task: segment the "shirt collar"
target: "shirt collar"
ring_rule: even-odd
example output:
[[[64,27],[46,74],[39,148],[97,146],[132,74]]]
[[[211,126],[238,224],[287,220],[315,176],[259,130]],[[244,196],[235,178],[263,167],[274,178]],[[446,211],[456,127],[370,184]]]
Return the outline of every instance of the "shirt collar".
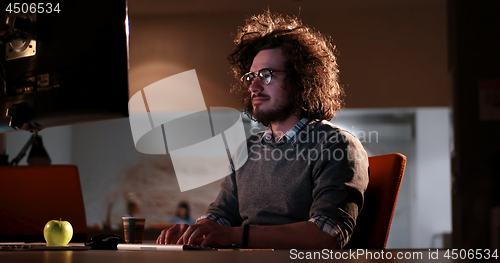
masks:
[[[297,133],[302,130],[307,123],[308,123],[308,119],[306,118],[302,118],[299,122],[276,141],[277,143],[281,143],[288,142],[293,143],[295,142]],[[272,137],[273,138],[271,125],[269,125],[265,131],[261,139],[262,143],[268,143],[273,141]]]

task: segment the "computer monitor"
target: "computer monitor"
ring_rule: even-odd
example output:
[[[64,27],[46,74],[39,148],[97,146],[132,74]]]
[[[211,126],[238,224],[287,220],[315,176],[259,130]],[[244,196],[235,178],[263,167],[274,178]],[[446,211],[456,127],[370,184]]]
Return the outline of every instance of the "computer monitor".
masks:
[[[35,2],[31,3],[3,3],[1,12],[7,10],[4,14],[0,14],[0,85],[0,133],[12,131],[16,129],[39,130],[48,127],[123,117],[128,116],[128,25],[126,0],[82,1],[62,0],[51,4]]]

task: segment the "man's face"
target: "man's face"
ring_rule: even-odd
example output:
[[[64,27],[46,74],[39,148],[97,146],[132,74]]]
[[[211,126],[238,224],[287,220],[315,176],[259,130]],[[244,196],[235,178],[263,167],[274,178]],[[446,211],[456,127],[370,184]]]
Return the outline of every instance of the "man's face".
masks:
[[[257,77],[249,87],[251,94],[253,110],[253,115],[259,122],[268,122],[283,121],[293,114],[294,103],[289,97],[284,86],[285,72],[273,72],[270,84],[264,85]],[[265,68],[273,70],[282,71],[285,69],[286,58],[282,52],[281,48],[275,48],[273,49],[266,49],[259,52],[254,59],[250,71],[255,72]]]

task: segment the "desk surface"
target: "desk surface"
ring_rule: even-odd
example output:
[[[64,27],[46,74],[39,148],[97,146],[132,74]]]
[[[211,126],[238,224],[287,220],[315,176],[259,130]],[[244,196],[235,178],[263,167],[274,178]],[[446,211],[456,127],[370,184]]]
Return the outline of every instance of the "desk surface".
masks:
[[[316,258],[310,261],[336,260],[325,258],[327,253],[322,253],[322,250],[317,251],[295,250],[297,251],[283,250],[275,251],[194,251],[172,252],[138,251],[21,251],[6,251],[0,252],[0,262],[4,263],[17,262],[69,263],[73,262],[78,263],[83,263],[146,262],[150,263],[159,262],[170,262],[209,263],[213,262],[222,263],[255,262],[259,263],[268,262],[276,263],[283,262],[297,262],[297,259],[313,257],[315,252]],[[431,261],[440,262],[446,261],[451,262],[459,261],[444,258],[444,250],[439,250],[439,260],[429,259],[429,250],[424,249],[422,250],[386,250],[383,252],[385,256],[390,252],[394,258],[390,262],[427,262]],[[417,260],[405,259],[395,259],[398,252],[405,253],[421,253],[422,259]],[[372,257],[376,257],[376,252],[381,257],[382,250],[367,250],[363,252],[373,252]],[[335,253],[349,252],[349,250],[335,250],[327,252],[335,257]],[[366,255],[358,257],[364,262],[379,261],[375,259],[366,259]],[[343,259],[342,262],[359,262],[355,259]],[[300,261],[311,262],[308,260],[298,260]],[[467,260],[460,260],[460,262],[467,262]],[[353,253],[357,251],[352,250]]]

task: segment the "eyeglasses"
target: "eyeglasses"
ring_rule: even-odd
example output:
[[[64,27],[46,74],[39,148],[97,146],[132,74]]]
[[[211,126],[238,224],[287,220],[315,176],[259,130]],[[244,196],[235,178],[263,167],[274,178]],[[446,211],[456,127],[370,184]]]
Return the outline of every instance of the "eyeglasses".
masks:
[[[249,87],[250,87],[253,82],[256,78],[258,78],[262,84],[267,85],[271,82],[272,78],[272,75],[277,72],[286,72],[283,70],[273,70],[266,68],[265,68],[258,70],[260,71],[249,72],[245,74],[241,77],[241,80],[244,86]]]

